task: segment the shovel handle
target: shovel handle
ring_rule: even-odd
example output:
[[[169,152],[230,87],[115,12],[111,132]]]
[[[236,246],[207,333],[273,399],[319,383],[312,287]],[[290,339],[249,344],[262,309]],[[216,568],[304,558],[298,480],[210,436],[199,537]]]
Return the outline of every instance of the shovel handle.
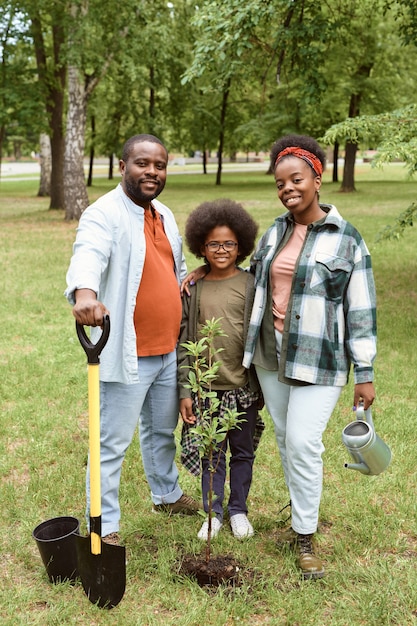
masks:
[[[76,329],[79,340],[87,356],[88,364],[98,364],[100,355],[107,342],[110,332],[110,318],[108,314],[103,317],[103,329],[102,334],[96,344],[93,344],[86,333],[83,325],[76,322]]]
[[[87,356],[88,364],[88,392],[89,414],[90,489],[90,529],[91,551],[93,555],[101,555],[101,490],[100,467],[100,423],[99,358],[102,350],[106,344],[110,333],[110,319],[107,314],[103,319],[103,329],[102,334],[96,344],[92,343],[85,331],[84,326],[76,322],[76,329],[79,340]]]

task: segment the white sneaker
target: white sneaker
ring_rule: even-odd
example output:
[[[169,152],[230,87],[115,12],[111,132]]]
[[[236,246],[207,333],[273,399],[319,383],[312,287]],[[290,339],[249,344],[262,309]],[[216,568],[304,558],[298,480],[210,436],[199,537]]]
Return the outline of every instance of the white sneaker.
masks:
[[[246,514],[240,513],[242,514],[236,514],[230,517],[230,523],[233,534],[235,538],[241,539],[253,536],[254,530],[247,517]]]
[[[215,516],[211,521],[211,539],[215,538],[218,534],[222,526],[222,522]],[[202,540],[208,540],[208,520],[205,520],[200,530],[197,535],[198,538]]]

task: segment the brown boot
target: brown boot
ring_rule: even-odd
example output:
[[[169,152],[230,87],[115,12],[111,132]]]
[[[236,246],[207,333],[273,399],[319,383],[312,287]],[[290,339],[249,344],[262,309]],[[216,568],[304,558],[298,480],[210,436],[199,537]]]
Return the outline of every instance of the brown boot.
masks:
[[[202,509],[201,505],[197,502],[191,497],[186,495],[187,494],[182,494],[180,498],[176,502],[167,504],[161,504],[157,505],[153,504],[152,511],[157,513],[160,512],[165,512],[171,515],[181,513],[187,515],[191,515],[196,514]]]
[[[113,532],[109,534],[103,537],[102,536],[102,541],[110,545],[114,545],[116,546],[120,545],[120,538],[118,533],[117,532]]]
[[[325,575],[323,564],[321,560],[314,553],[312,542],[313,535],[306,535],[298,534],[296,543],[298,555],[298,564],[302,572],[303,579],[312,579],[321,578]]]

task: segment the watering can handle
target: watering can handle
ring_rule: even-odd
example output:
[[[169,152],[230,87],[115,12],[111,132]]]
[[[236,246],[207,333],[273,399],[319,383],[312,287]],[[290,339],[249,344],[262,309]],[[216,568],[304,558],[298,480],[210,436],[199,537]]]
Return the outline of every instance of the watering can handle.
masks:
[[[80,342],[87,356],[88,364],[99,364],[99,357],[108,340],[110,329],[110,319],[109,315],[105,315],[103,319],[103,329],[102,334],[96,344],[93,344],[86,333],[83,325],[76,322],[76,331]]]
[[[359,420],[367,422],[374,430],[374,426],[373,424],[371,408],[369,407],[365,412],[364,407],[364,406],[362,402],[360,402],[357,407],[356,410],[356,419]]]

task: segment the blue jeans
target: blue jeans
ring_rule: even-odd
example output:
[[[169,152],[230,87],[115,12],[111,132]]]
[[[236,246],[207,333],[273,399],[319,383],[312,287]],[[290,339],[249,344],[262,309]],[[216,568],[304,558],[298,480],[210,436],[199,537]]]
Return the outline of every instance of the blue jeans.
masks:
[[[230,449],[230,495],[228,505],[229,517],[239,513],[247,514],[247,500],[252,480],[252,471],[255,458],[253,440],[258,409],[257,402],[245,410],[238,402],[237,410],[243,414],[239,416],[243,421],[239,424],[239,428],[231,429],[222,443],[218,443],[217,448],[213,454],[213,466],[217,469],[214,474],[212,487],[213,495],[213,504],[212,509],[218,519],[223,521],[223,508],[226,474],[226,454],[228,444]],[[208,513],[208,496],[210,475],[208,458],[202,457],[202,489],[204,509]],[[218,390],[217,395],[221,398],[222,392]]]
[[[292,386],[277,381],[278,371],[269,371],[257,365],[256,370],[263,394],[266,407],[272,418],[284,473],[285,481],[289,491],[291,503],[292,529],[300,534],[313,534],[317,529],[323,478],[323,467],[322,456],[324,449],[322,438],[329,419],[342,391],[342,387],[316,385]]]
[[[133,438],[135,430],[138,425],[142,461],[154,504],[173,503],[181,497],[182,491],[178,483],[178,472],[175,462],[176,446],[174,434],[178,419],[177,363],[175,351],[164,356],[138,357],[139,383],[130,385],[107,382],[100,382],[100,442],[102,536],[118,531],[120,518],[119,489],[122,465],[126,451]],[[89,467],[88,465],[86,486],[87,496],[87,518],[89,515]]]

